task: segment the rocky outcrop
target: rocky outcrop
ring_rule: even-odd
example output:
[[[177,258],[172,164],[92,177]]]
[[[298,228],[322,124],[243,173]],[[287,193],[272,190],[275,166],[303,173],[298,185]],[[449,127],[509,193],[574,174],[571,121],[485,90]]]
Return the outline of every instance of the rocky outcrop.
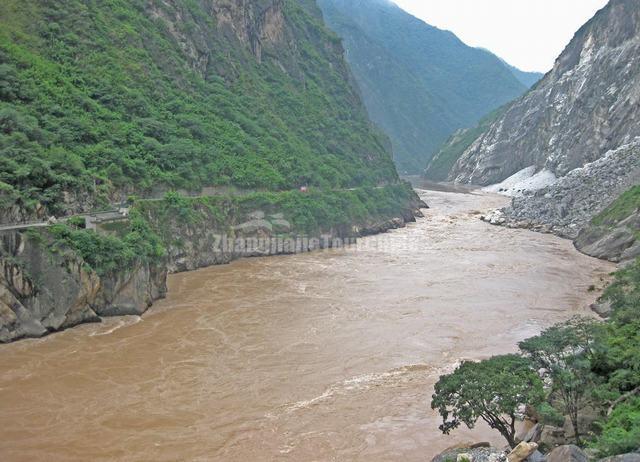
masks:
[[[636,0],[611,0],[609,4],[576,33],[575,37],[557,60],[553,69],[525,96],[511,105],[501,117],[465,151],[449,175],[451,180],[482,185],[497,183],[529,166],[535,166],[537,170],[548,169],[559,177],[600,158],[610,150],[615,149],[640,135],[640,7]]]
[[[634,259],[640,256],[640,243],[637,238],[640,227],[640,213],[634,213],[626,219],[622,221],[616,226],[612,227],[592,225],[585,227],[580,233],[575,241],[576,247],[582,252],[586,254],[597,258],[606,259],[614,262],[629,261]]]
[[[516,446],[507,456],[508,462],[523,462],[527,460],[532,455],[536,452],[538,448],[538,444],[534,442],[532,443],[526,442],[522,442]]]
[[[38,337],[83,323],[99,321],[102,316],[141,314],[156,300],[163,297],[166,292],[166,270],[163,264],[140,264],[123,273],[100,276],[86,267],[83,261],[77,257],[63,252],[53,252],[41,235],[19,232],[2,232],[1,236],[0,257],[0,342],[7,342],[26,337]]]
[[[624,262],[631,261],[640,256],[640,206],[640,186],[635,186],[622,194],[619,198],[581,230],[575,242],[576,247],[582,252],[595,257],[608,259],[615,262]]]
[[[250,49],[258,61],[262,60],[263,48],[276,46],[285,40],[286,26],[283,10],[283,0],[268,0],[261,2],[246,0],[208,0],[202,3],[209,19],[214,20],[218,31],[228,40],[236,41]],[[210,65],[216,65],[212,61],[212,55],[216,48],[206,21],[198,17],[193,17],[189,8],[179,2],[171,0],[150,0],[147,4],[148,13],[152,18],[162,20],[170,33],[179,45],[185,55],[189,57],[192,68],[205,76]],[[193,24],[190,28],[181,27],[186,23]]]

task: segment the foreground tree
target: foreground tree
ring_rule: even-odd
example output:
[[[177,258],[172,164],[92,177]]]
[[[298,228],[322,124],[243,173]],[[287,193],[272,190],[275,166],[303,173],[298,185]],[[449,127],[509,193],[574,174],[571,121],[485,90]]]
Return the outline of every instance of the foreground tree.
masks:
[[[535,363],[548,371],[553,381],[553,395],[561,405],[565,414],[569,416],[574,430],[577,444],[581,444],[581,436],[578,422],[580,409],[588,392],[592,390],[595,376],[592,372],[592,364],[594,341],[598,326],[593,320],[578,317],[547,329],[541,335],[525,340],[519,344],[521,350],[532,358]]]
[[[438,410],[443,419],[440,429],[446,435],[463,424],[472,429],[480,418],[493,429],[498,430],[512,448],[516,446],[516,411],[519,406],[525,404],[536,406],[544,400],[543,384],[536,372],[532,370],[531,361],[516,355],[506,355],[479,362],[464,362],[451,374],[442,376],[436,385],[431,405],[432,409]]]

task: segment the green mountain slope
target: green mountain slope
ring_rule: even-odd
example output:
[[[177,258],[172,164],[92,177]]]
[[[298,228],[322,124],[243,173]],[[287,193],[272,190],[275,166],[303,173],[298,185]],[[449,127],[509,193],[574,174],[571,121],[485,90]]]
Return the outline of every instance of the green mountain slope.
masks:
[[[318,0],[327,22],[343,39],[348,59],[361,90],[366,105],[372,119],[387,132],[392,141],[396,164],[401,172],[421,172],[443,142],[457,129],[474,125],[486,114],[525,92],[526,88],[496,56],[483,50],[466,46],[454,34],[430,26],[405,12],[388,0]]]
[[[398,179],[390,156],[387,138],[371,125],[345,63],[340,42],[322,23],[320,12],[312,0],[257,0],[250,2],[222,0],[4,0],[0,4],[0,185],[4,211],[14,206],[33,214],[58,213],[90,209],[132,194],[144,195],[168,189],[200,190],[204,186],[231,185],[243,189],[288,190],[303,185],[334,189],[393,182]]]

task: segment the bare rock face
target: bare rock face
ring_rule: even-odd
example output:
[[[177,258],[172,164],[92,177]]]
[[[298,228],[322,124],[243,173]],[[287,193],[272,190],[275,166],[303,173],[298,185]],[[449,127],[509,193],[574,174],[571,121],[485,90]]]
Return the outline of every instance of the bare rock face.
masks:
[[[250,46],[256,57],[261,61],[262,45],[276,45],[284,39],[285,22],[282,10],[282,0],[273,0],[265,2],[258,2],[247,0],[212,0],[210,4],[210,10],[218,25],[222,30],[232,33],[241,42]]]
[[[497,183],[529,166],[535,166],[538,171],[545,168],[562,177],[572,170],[598,159],[611,150],[615,149],[640,135],[640,4],[635,0],[611,0],[609,4],[576,33],[572,41],[557,60],[552,71],[521,99],[512,104],[496,122],[465,151],[450,174],[450,180],[483,185]]]
[[[1,236],[0,259],[0,342],[7,342],[26,337],[38,337],[83,323],[98,322],[102,316],[142,314],[154,301],[166,295],[166,270],[163,265],[141,264],[127,271],[109,276],[100,276],[86,267],[82,261],[75,257],[46,250],[46,243],[19,232],[4,232]]]
[[[169,31],[191,63],[191,67],[204,76],[208,75],[209,66],[215,66],[214,53],[220,51],[216,39],[219,35],[228,40],[236,41],[250,50],[260,63],[262,59],[263,49],[267,47],[276,47],[287,43],[287,26],[283,11],[283,0],[264,0],[260,1],[244,0],[207,0],[202,3],[209,17],[194,17],[188,8],[183,3],[172,0],[148,0],[147,11],[152,18],[163,21]],[[191,25],[187,28],[183,27],[186,23]]]

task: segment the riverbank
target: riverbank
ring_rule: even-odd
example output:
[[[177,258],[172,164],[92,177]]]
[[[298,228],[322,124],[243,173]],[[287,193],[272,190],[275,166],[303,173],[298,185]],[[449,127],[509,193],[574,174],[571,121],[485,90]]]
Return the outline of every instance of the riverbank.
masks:
[[[307,192],[290,191],[229,196],[184,197],[176,193],[167,194],[163,200],[137,200],[131,207],[127,219],[87,229],[84,219],[55,224],[49,228],[0,231],[0,343],[28,337],[40,337],[85,323],[98,322],[106,317],[143,314],[156,301],[165,297],[167,274],[223,264],[245,257],[284,255],[343,245],[363,236],[385,232],[405,225],[421,215],[420,208],[425,206],[407,183],[398,183],[374,188],[357,188],[346,190],[315,190]]]
[[[431,207],[417,222],[385,234],[361,239],[359,247],[277,257],[238,260],[232,264],[169,276],[169,296],[140,317],[112,318],[102,324],[86,325],[53,336],[0,346],[0,414],[13,424],[0,429],[0,452],[5,460],[223,460],[300,460],[315,459],[424,461],[456,443],[472,440],[502,444],[498,437],[483,427],[445,437],[438,432],[439,417],[428,408],[434,382],[462,359],[480,359],[515,350],[517,342],[584,310],[598,295],[589,286],[601,288],[614,265],[579,254],[568,241],[549,235],[491,226],[477,219],[485,210],[501,206],[508,199],[493,195],[420,192]]]

